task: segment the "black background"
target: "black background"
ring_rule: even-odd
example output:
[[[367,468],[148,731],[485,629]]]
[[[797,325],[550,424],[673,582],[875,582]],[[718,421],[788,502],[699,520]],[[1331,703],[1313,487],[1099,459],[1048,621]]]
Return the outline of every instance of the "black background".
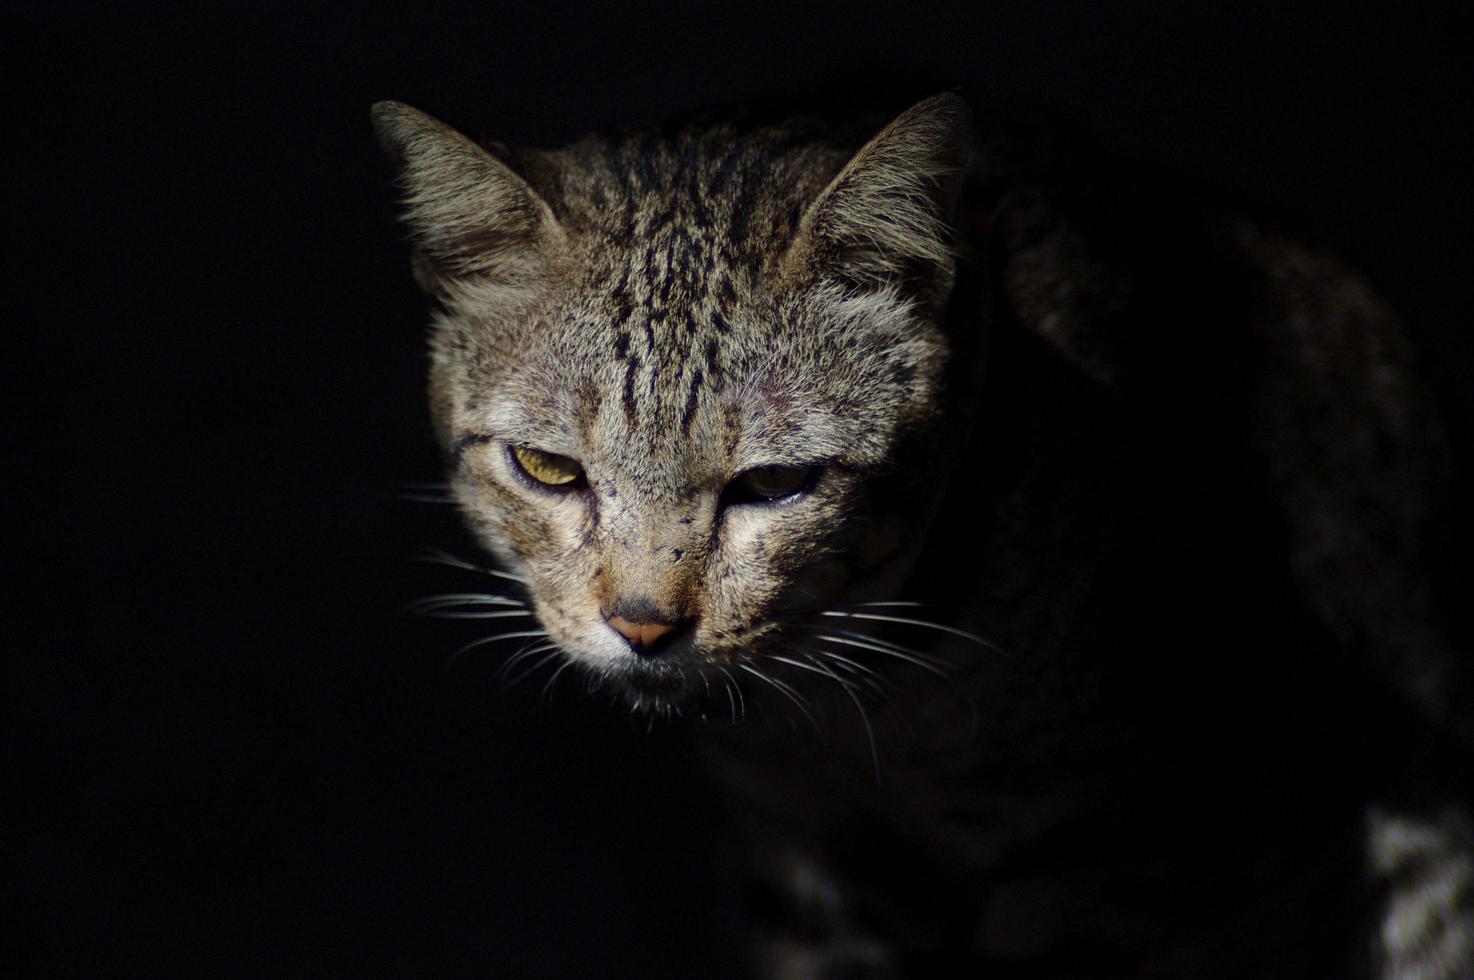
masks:
[[[1086,122],[1116,151],[1211,181],[1254,200],[1363,268],[1408,319],[1460,439],[1473,419],[1465,290],[1469,265],[1466,35],[1427,10],[1372,17],[1327,4],[979,4],[970,8],[762,3],[640,9],[525,4],[321,6],[159,3],[100,7],[26,4],[7,7],[7,348],[12,637],[5,658],[5,959],[36,975],[159,973],[280,975],[719,976],[730,972],[738,922],[729,831],[680,739],[633,723],[566,682],[539,704],[543,674],[504,692],[494,650],[447,662],[473,632],[395,615],[406,600],[475,582],[408,559],[430,545],[466,552],[449,507],[399,499],[405,483],[439,479],[422,401],[424,302],[411,285],[390,179],[367,125],[372,100],[400,98],[482,136],[549,145],[606,123],[823,84],[840,74],[921,73],[997,96],[1024,95]]]

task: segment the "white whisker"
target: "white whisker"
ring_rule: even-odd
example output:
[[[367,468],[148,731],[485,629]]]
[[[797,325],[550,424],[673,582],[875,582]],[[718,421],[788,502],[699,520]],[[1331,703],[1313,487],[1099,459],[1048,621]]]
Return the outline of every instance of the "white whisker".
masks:
[[[545,684],[540,695],[540,699],[546,700],[549,696],[551,691],[559,676],[570,667],[573,665],[574,661],[570,659],[565,659],[565,662],[556,669]]]
[[[733,693],[732,682],[729,677],[724,677],[723,682],[723,687],[728,698],[731,711],[731,722],[735,725],[738,720],[737,704]]]
[[[555,642],[538,643],[530,641],[503,662],[493,676],[505,679],[510,669],[519,663],[531,657],[559,649]]]
[[[416,556],[415,560],[424,561],[476,572],[516,582],[525,586],[528,582],[525,578],[514,574],[472,563],[438,550],[433,550],[425,554]]]
[[[881,785],[881,775],[877,744],[871,723],[862,701],[854,691],[851,686],[810,653],[809,658],[828,675],[836,681],[856,707],[866,734],[872,761],[873,770],[877,786]]]
[[[729,701],[734,693],[740,709],[735,717],[734,721],[738,718],[746,720],[745,700],[739,683],[726,666],[719,666],[718,668],[724,676],[729,686]]]
[[[1004,651],[991,642],[975,634],[952,627],[924,620],[871,613],[863,613],[834,610],[823,610],[818,615],[830,617],[840,617],[916,626],[935,630],[971,641],[1005,655]]]
[[[461,656],[467,652],[478,647],[509,639],[524,638],[541,638],[549,636],[545,630],[532,630],[530,631],[519,631],[497,634],[475,640],[458,649],[452,656],[452,663]]]
[[[527,603],[514,597],[477,593],[445,593],[423,597],[404,606],[403,611],[408,612],[423,608],[430,608],[442,606],[508,605],[525,607]]]
[[[884,695],[886,688],[899,693],[899,688],[885,676],[872,668],[857,661],[828,650],[807,651],[808,656],[816,656],[839,664],[855,674],[857,683],[867,684],[874,693]]]
[[[814,666],[797,661],[790,658],[774,654],[765,654],[764,658],[789,665],[799,669],[814,673],[821,674],[821,676],[836,677],[831,672],[823,671],[818,669]]]
[[[869,650],[914,664],[944,679],[950,679],[949,675],[941,668],[920,654],[867,638],[863,639],[849,636],[840,636],[824,633],[814,633],[816,637],[821,640]]]
[[[952,664],[943,657],[905,646],[890,640],[862,632],[837,628],[826,629],[815,625],[807,631],[815,635],[820,631],[832,635],[851,638],[874,647],[879,647],[889,652],[911,656],[923,661],[941,670],[951,670]]]
[[[758,670],[748,663],[738,663],[739,668],[757,677],[777,690],[790,700],[809,721],[818,733],[822,734],[823,730],[807,704],[798,693],[788,685]]]
[[[551,660],[559,656],[560,652],[558,648],[554,647],[543,651],[543,655],[536,660],[532,665],[505,683],[504,688],[509,689],[515,686],[535,673]]]

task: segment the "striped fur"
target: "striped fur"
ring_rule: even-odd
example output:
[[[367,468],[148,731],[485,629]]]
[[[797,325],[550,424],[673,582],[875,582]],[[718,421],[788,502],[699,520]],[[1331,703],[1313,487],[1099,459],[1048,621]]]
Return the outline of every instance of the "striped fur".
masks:
[[[850,584],[822,559],[862,509],[863,475],[886,467],[897,439],[930,421],[947,349],[928,313],[952,273],[946,226],[967,145],[967,109],[958,98],[945,94],[914,107],[857,152],[810,125],[691,125],[591,137],[562,150],[518,155],[515,169],[486,149],[407,106],[381,103],[375,116],[382,139],[401,163],[406,212],[422,280],[442,302],[433,337],[432,401],[443,446],[463,448],[451,479],[470,521],[493,550],[529,579],[539,618],[568,655],[598,675],[625,681],[711,673],[750,651],[771,628],[767,614],[797,589],[822,589],[838,601]],[[603,621],[616,602],[641,596],[669,619],[698,618],[689,657],[652,665],[638,661]],[[819,485],[788,507],[718,509],[723,489],[733,477],[758,465],[823,464]],[[590,493],[560,499],[524,485],[505,456],[508,443],[524,443],[584,461]],[[911,515],[903,513],[873,536],[898,538]],[[649,703],[650,693],[630,690],[635,703]]]

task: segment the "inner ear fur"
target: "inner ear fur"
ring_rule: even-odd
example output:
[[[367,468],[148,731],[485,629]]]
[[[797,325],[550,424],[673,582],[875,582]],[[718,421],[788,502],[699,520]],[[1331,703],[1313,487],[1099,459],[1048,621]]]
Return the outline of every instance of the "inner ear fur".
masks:
[[[966,102],[954,93],[942,93],[921,101],[899,115],[856,152],[806,210],[782,266],[785,276],[799,278],[828,277],[866,287],[896,286],[904,290],[922,290],[939,299],[950,286],[953,270],[952,221],[972,143],[972,113]]]
[[[510,287],[533,285],[547,277],[549,253],[563,234],[548,204],[508,164],[455,129],[406,104],[389,101],[374,104],[371,115],[380,144],[398,171],[403,194],[404,217],[416,249],[413,260],[416,278],[429,293],[443,296],[460,285],[483,284]]]

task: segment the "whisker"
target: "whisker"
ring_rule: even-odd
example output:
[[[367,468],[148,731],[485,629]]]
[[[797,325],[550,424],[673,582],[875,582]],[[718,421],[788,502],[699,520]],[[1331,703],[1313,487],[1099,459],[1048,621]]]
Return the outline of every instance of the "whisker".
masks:
[[[837,614],[846,614],[871,609],[888,607],[895,608],[921,608],[925,605],[921,602],[905,601],[881,601],[879,602],[845,603],[823,606],[828,610]],[[770,617],[779,620],[803,619],[814,615],[817,608],[822,604],[817,596],[814,596],[815,602],[809,605],[779,608],[769,612]]]
[[[485,612],[470,612],[478,607],[505,607],[531,615],[525,603],[519,600],[508,597],[464,593],[430,596],[407,603],[397,610],[397,615],[436,618],[484,618]]]
[[[956,695],[966,707],[975,730],[978,723],[977,706],[973,699],[952,685],[951,665],[946,662],[884,640],[849,631],[837,630],[838,635],[812,633],[819,639],[869,650],[913,664],[948,682],[947,689]],[[848,659],[830,651],[813,651],[825,657],[844,661]],[[899,688],[887,681],[891,688],[899,693]],[[855,667],[863,666],[853,661],[849,661]]]
[[[890,640],[859,631],[837,628],[826,628],[816,625],[806,628],[806,632],[815,635],[821,631],[830,634],[849,638],[871,645],[883,648],[889,652],[908,655],[924,661],[941,670],[951,670],[953,665],[943,657],[905,646]]]
[[[803,663],[784,656],[773,654],[765,654],[763,658],[783,663],[808,672],[815,673],[835,679],[835,675],[831,672],[821,670],[812,665]]]
[[[877,786],[882,785],[881,774],[877,745],[872,725],[861,699],[854,691],[851,686],[821,662],[809,654],[809,658],[829,676],[835,680],[856,707],[866,734],[872,762],[873,770]]]
[[[551,660],[559,656],[560,651],[555,647],[544,651],[542,656],[528,668],[506,682],[504,688],[509,690],[535,673]]]
[[[776,689],[792,702],[809,721],[818,733],[822,734],[823,730],[801,696],[788,685],[758,670],[748,663],[738,663],[738,668],[754,675]]]
[[[868,685],[870,690],[879,695],[883,695],[886,689],[899,693],[899,688],[881,673],[859,662],[827,650],[807,650],[807,655],[820,657],[827,661],[836,662],[856,675],[856,682]]]
[[[531,630],[529,631],[518,631],[503,633],[477,639],[459,648],[452,656],[450,663],[453,663],[470,650],[486,645],[504,640],[520,638],[544,638],[548,636],[546,630]]]
[[[549,696],[551,691],[559,676],[570,667],[573,665],[574,661],[570,659],[565,659],[565,662],[556,669],[545,684],[540,694],[540,700],[546,700]]]
[[[505,681],[511,668],[522,661],[539,654],[544,654],[558,649],[558,645],[554,642],[539,643],[530,641],[503,662],[493,674],[493,678],[499,678]]]
[[[737,704],[733,692],[733,685],[729,676],[723,678],[723,686],[728,699],[731,712],[731,722],[735,725],[738,720]]]
[[[516,582],[525,586],[528,582],[525,578],[511,573],[475,564],[448,554],[439,550],[432,550],[425,554],[414,556],[414,560],[424,561],[476,572]]]
[[[872,651],[914,664],[943,679],[952,680],[948,673],[928,659],[913,651],[908,651],[871,640],[823,633],[814,633],[816,637],[821,640]]]
[[[453,652],[446,660],[444,669],[448,671],[454,668],[462,657],[471,650],[501,636],[479,640],[475,643],[462,647]],[[526,651],[527,646],[535,645],[536,640],[529,640],[513,655],[508,662],[515,661],[519,655]],[[498,672],[506,668],[507,663],[503,663]]]
[[[965,639],[1007,656],[1006,652],[991,642],[975,634],[952,627],[925,620],[872,613],[862,613],[837,610],[824,610],[819,612],[820,616],[849,618],[917,626],[938,631]]]
[[[445,593],[425,597],[406,604],[400,611],[408,612],[424,608],[484,605],[511,605],[522,607],[528,605],[523,600],[508,596],[476,593]]]
[[[718,668],[724,676],[730,686],[729,691],[729,701],[734,692],[740,709],[738,716],[744,721],[746,717],[745,702],[740,685],[736,679],[731,673],[726,666],[719,666]]]
[[[885,675],[865,664],[827,649],[810,649],[805,651],[806,655],[824,661],[826,665],[832,663],[856,675],[855,679],[857,684],[864,685],[868,682],[867,690],[871,691],[876,698],[886,698],[892,695],[900,697],[903,693],[902,688]],[[904,715],[898,721],[914,735],[915,730]],[[947,690],[951,690],[950,683]]]
[[[532,618],[536,615],[531,610],[518,610],[487,612],[469,612],[441,611],[432,609],[421,611],[417,614],[429,618],[452,620],[481,620],[507,618]]]

